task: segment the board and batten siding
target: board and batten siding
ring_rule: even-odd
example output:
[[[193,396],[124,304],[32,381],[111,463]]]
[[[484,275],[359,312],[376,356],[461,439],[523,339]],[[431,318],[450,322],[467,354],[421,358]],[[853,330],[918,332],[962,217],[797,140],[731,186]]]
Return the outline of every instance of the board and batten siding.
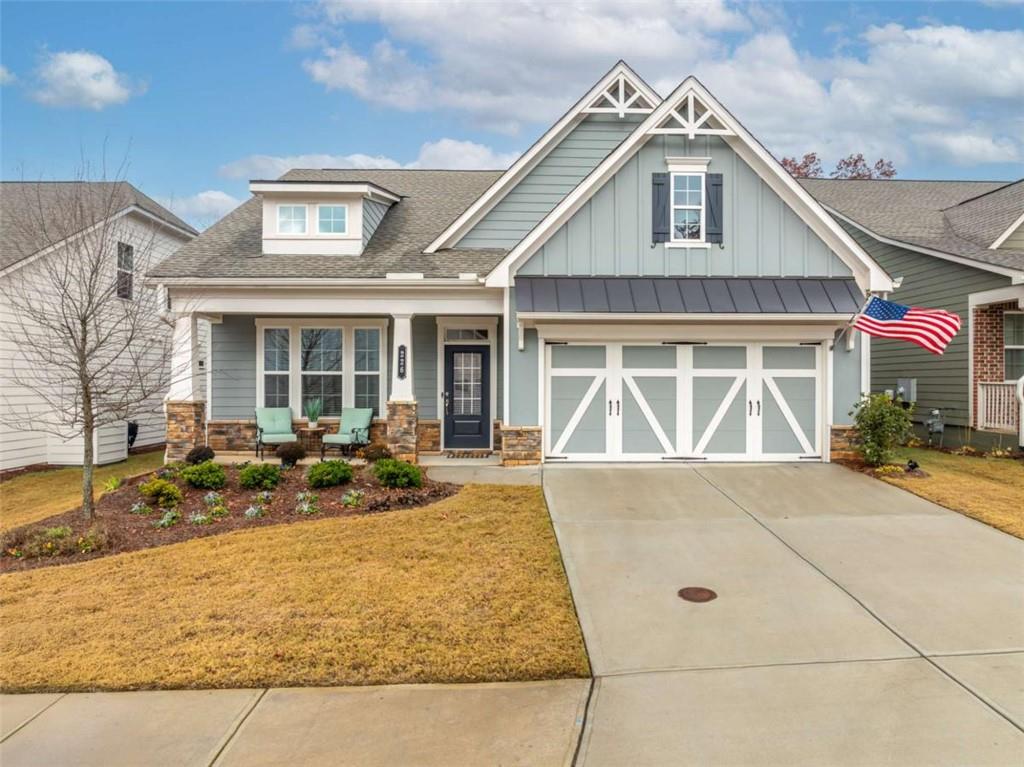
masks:
[[[916,378],[918,399],[914,419],[919,422],[929,419],[929,411],[937,408],[943,412],[947,423],[966,426],[969,422],[969,353],[968,308],[969,294],[1010,285],[1011,278],[880,242],[855,227],[844,223],[844,227],[873,258],[893,277],[903,279],[902,286],[890,295],[890,300],[903,304],[945,310],[958,314],[963,322],[962,329],[953,339],[943,355],[935,355],[908,342],[875,338],[871,340],[872,391],[895,390],[897,378]]]
[[[835,277],[852,275],[850,269],[719,136],[699,136],[692,140],[681,136],[654,136],[517,271],[524,275],[597,276],[788,276]],[[707,172],[723,174],[724,200],[723,243],[704,247],[681,248],[652,243],[652,174],[667,171],[669,157],[711,157]]]
[[[456,248],[512,248],[636,128],[643,116],[631,115],[620,118],[614,115],[588,115],[568,134],[510,191],[471,229],[456,244]]]
[[[390,206],[373,200],[364,199],[362,205],[363,216],[362,235],[362,243],[365,248]]]

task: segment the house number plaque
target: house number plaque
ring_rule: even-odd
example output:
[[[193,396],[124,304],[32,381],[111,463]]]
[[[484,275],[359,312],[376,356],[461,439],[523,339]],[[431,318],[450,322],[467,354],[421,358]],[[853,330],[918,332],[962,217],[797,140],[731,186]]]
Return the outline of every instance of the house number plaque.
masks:
[[[397,363],[397,372],[399,380],[403,380],[406,378],[407,370],[407,346],[403,344],[398,346]]]

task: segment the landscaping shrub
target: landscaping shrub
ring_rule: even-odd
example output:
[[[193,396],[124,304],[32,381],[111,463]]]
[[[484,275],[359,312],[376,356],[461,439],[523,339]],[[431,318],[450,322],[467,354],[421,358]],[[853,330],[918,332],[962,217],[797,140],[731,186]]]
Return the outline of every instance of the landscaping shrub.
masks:
[[[305,450],[301,444],[297,442],[288,442],[281,445],[276,449],[275,454],[281,461],[284,467],[292,467],[305,457]]]
[[[187,465],[182,462],[171,462],[160,468],[156,473],[157,478],[172,480],[178,477],[181,470]]]
[[[368,462],[374,462],[393,457],[387,446],[382,443],[373,443],[361,449],[356,453],[361,457]]]
[[[317,494],[307,491],[297,493],[296,498],[297,504],[295,509],[297,513],[308,515],[316,514],[320,511],[318,504],[319,497]]]
[[[906,467],[896,464],[884,464],[874,470],[875,475],[883,477],[888,476],[901,476],[906,474]]]
[[[164,510],[160,519],[154,523],[154,526],[160,528],[168,528],[176,524],[180,521],[180,515],[176,510],[168,509],[169,510]]]
[[[183,499],[182,491],[170,481],[158,477],[140,485],[139,489],[141,494],[150,501],[162,508],[172,509],[181,503]]]
[[[901,401],[892,399],[884,394],[872,394],[864,397],[851,412],[858,435],[857,448],[866,463],[871,466],[880,466],[891,461],[895,454],[895,448],[906,440],[912,429],[911,414],[913,408],[904,408]]]
[[[311,466],[307,473],[307,480],[310,486],[314,488],[330,487],[348,483],[352,480],[354,472],[350,464],[340,460],[328,460]]]
[[[217,489],[222,487],[226,484],[227,478],[224,467],[208,459],[208,461],[189,466],[181,471],[181,478],[195,488],[210,489]]]
[[[356,508],[362,505],[365,499],[365,492],[358,490],[350,490],[343,495],[341,502],[347,508]]]
[[[374,474],[379,482],[385,487],[392,488],[421,487],[422,483],[422,473],[418,466],[391,458],[377,460],[373,468]]]
[[[208,446],[198,446],[190,450],[185,459],[185,463],[192,465],[198,464],[213,460],[215,456],[215,451]]]
[[[152,508],[142,501],[134,503],[128,512],[132,514],[147,515],[153,512]]]
[[[250,464],[242,468],[239,473],[239,481],[242,488],[260,490],[273,490],[281,480],[281,467],[271,464]]]
[[[106,492],[112,492],[117,490],[123,485],[123,479],[119,477],[110,477],[103,483],[103,490]]]
[[[213,521],[213,517],[209,514],[198,511],[190,513],[188,520],[192,525],[205,525],[209,524]]]

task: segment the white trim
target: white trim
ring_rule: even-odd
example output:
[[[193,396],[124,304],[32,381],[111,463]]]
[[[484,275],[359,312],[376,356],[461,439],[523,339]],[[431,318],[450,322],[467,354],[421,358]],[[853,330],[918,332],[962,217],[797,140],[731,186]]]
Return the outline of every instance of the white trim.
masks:
[[[504,287],[514,282],[514,271],[540,248],[548,238],[589,200],[598,189],[620,169],[652,135],[652,129],[668,116],[669,112],[691,94],[696,94],[720,122],[736,135],[724,138],[731,147],[793,210],[853,271],[859,285],[865,290],[883,291],[892,289],[892,279],[885,271],[768,152],[693,76],[685,79],[669,97],[655,110],[566,197],[512,249],[485,279],[488,286]]]
[[[882,243],[952,262],[1010,277],[1013,284],[1024,283],[1024,271],[987,263],[940,251],[891,238],[881,235],[843,214],[831,207],[822,203],[822,207],[833,216],[849,224]],[[895,284],[890,290],[896,290]]]
[[[871,336],[856,330],[858,335],[858,339],[860,343],[861,361],[861,395],[871,393],[872,382],[871,375]],[[849,332],[855,332],[852,327]]]
[[[316,203],[316,229],[313,234],[319,237],[340,237],[347,236],[349,232],[349,205],[346,203]],[[344,229],[340,232],[324,232],[320,231],[320,215],[323,208],[340,208],[344,210]]]
[[[445,415],[443,398],[445,378],[445,347],[449,345],[454,346],[489,346],[489,384],[488,433],[489,449],[494,450],[493,423],[497,418],[497,358],[496,349],[499,318],[495,316],[437,316],[437,388],[436,392],[438,421],[440,421],[441,449],[445,451],[444,434]],[[486,329],[488,336],[486,340],[446,341],[445,337],[447,329]],[[508,387],[503,389],[505,396],[502,410],[508,409]],[[507,364],[503,372],[507,374]]]
[[[625,62],[619,61],[540,138],[522,155],[470,206],[432,242],[425,249],[425,253],[433,253],[440,249],[453,246],[547,155],[548,151],[583,120],[585,116],[584,109],[620,78],[625,78],[633,88],[652,104],[658,104],[661,99]]]
[[[256,194],[270,193],[275,194],[287,193],[306,194],[358,194],[365,197],[379,197],[394,204],[401,200],[400,196],[374,184],[341,182],[342,183],[263,181],[250,181],[249,191]]]
[[[510,372],[510,355],[512,325],[510,308],[511,302],[511,291],[507,288],[503,291],[502,326],[504,336],[502,346],[503,365],[502,370],[502,389],[503,395],[502,424],[508,424],[510,416],[510,396],[509,392]],[[524,349],[524,329],[516,322],[518,338],[519,343],[517,345],[520,352]]]
[[[670,157],[665,158],[669,173],[694,174],[706,174],[709,165],[712,160],[712,157]]]
[[[1022,213],[1010,227],[999,236],[988,248],[994,250],[1001,247],[1004,242],[1018,229],[1024,226],[1024,213]]]
[[[309,205],[305,203],[278,203],[275,208],[275,232],[279,235],[289,235],[294,236],[307,235],[309,228]],[[302,209],[304,213],[303,220],[303,230],[300,232],[284,232],[281,228],[281,213],[283,208]]]
[[[150,277],[146,279],[146,284],[161,284],[169,287],[224,288],[249,288],[264,285],[280,288],[305,289],[319,289],[333,287],[358,287],[362,289],[403,287],[450,287],[483,289],[482,280],[470,281],[459,278],[424,278],[421,273],[387,273],[383,278],[346,278],[246,277],[242,278]]]
[[[705,229],[706,203],[706,166],[704,170],[694,171],[673,171],[669,173],[669,190],[670,202],[669,209],[670,243],[676,246],[707,246]],[[676,209],[683,210],[699,210],[699,237],[695,239],[687,238],[677,238],[675,231],[675,218],[674,213]],[[674,182],[676,177],[696,177],[700,179],[700,205],[676,204],[676,191]]]

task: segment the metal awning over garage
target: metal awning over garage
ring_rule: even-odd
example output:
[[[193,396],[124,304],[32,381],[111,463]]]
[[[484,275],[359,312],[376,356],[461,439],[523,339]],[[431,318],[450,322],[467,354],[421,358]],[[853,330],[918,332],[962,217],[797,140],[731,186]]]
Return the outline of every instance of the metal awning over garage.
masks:
[[[853,278],[698,278],[586,277],[539,277],[517,276],[515,285],[516,313],[528,315],[592,314],[745,315],[755,314],[778,315],[851,315],[858,311],[864,300],[861,290]]]

